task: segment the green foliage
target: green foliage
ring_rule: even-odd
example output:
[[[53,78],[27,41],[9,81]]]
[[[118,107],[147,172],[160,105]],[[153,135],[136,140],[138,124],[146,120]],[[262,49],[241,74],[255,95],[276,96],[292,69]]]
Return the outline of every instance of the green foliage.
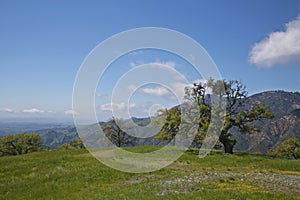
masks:
[[[284,157],[285,157],[293,159],[300,159],[300,141],[296,138],[291,138],[287,140],[280,146],[278,146],[274,153],[277,155]]]
[[[65,143],[57,147],[58,150],[70,150],[75,149],[72,145],[68,143]]]
[[[6,136],[2,138],[0,138],[0,156],[15,155],[25,154],[37,151],[41,149],[41,139],[39,134],[30,134],[20,133],[22,134],[10,135]]]
[[[74,139],[72,140],[70,145],[74,147],[76,149],[84,149],[85,147],[82,140],[80,139],[82,138],[76,138],[78,139]]]
[[[160,131],[160,134],[158,134],[154,137],[157,139],[166,140],[170,140],[174,138],[177,133],[178,132],[181,120],[181,113],[179,107],[174,107],[170,109],[159,110],[159,113],[157,123],[161,125],[162,125],[162,127]]]
[[[59,146],[58,149],[65,150],[80,149],[84,149],[85,147],[81,139],[82,138],[76,138],[78,139],[73,139],[69,145],[69,143],[65,143]]]
[[[125,121],[122,119],[120,119],[112,118],[110,121],[101,127],[104,132],[105,133],[107,138],[109,138],[110,141],[116,145],[116,146],[121,147],[125,146],[131,143],[132,143],[133,138],[128,135],[127,134],[127,133],[123,131],[121,127],[127,126],[125,125]]]
[[[219,138],[224,147],[225,153],[233,153],[233,148],[237,141],[231,139],[231,135],[230,130],[233,127],[237,127],[243,132],[251,133],[254,129],[253,121],[260,120],[266,118],[272,118],[273,114],[267,110],[269,106],[263,106],[256,104],[251,108],[247,109],[240,110],[245,103],[247,99],[247,93],[245,85],[240,82],[235,80],[231,81],[217,81],[209,80],[208,83],[209,87],[212,88],[212,94],[220,97],[221,98],[225,98],[227,102],[226,108],[226,112],[225,121],[221,130],[221,133]],[[222,88],[224,89],[222,92]]]
[[[159,111],[158,122],[162,127],[159,134],[154,137],[157,139],[168,140],[173,139],[176,135],[182,140],[184,140],[194,135],[195,137],[192,146],[201,146],[203,140],[210,124],[210,120],[211,114],[209,111],[209,106],[205,102],[205,95],[206,89],[200,84],[195,83],[193,88],[185,88],[185,99],[187,100],[186,104],[174,107],[168,110],[167,109]],[[183,109],[186,113],[181,114],[181,106],[187,107],[188,110]],[[178,133],[179,129],[181,129],[181,136],[177,135]],[[184,115],[186,117],[181,117]]]
[[[237,141],[232,139],[230,130],[234,127],[238,128],[243,132],[250,133],[255,130],[254,121],[261,120],[274,117],[272,113],[268,110],[268,106],[256,104],[249,108],[243,107],[247,99],[247,94],[246,87],[240,82],[235,80],[231,81],[219,80],[215,81],[211,79],[204,83],[194,83],[193,87],[189,87],[185,88],[185,99],[192,104],[196,104],[196,106],[189,110],[189,114],[191,117],[189,124],[197,125],[197,127],[191,127],[192,131],[197,131],[195,141],[199,144],[201,144],[209,128],[213,134],[213,135],[208,136],[213,138],[219,134],[219,142],[223,145],[225,153],[233,154],[233,148]],[[164,120],[161,132],[156,138],[161,139],[169,139],[174,137],[177,133],[180,125],[184,128],[181,123],[181,114],[178,107],[163,111],[161,114],[167,116]],[[224,117],[224,121],[219,121],[223,119]],[[212,102],[214,102],[214,107],[212,103]]]

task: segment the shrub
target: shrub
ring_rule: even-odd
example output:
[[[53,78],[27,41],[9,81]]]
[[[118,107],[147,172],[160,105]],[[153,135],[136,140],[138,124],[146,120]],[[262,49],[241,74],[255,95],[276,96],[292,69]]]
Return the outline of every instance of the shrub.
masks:
[[[8,135],[2,138],[0,138],[0,156],[15,155],[25,154],[33,152],[38,151],[41,149],[41,139],[39,134],[28,134],[23,133],[19,134],[13,135]]]
[[[298,159],[300,159],[300,141],[296,138],[291,138],[289,139],[284,141],[282,145],[277,147],[277,148],[274,153],[277,155],[289,158]]]

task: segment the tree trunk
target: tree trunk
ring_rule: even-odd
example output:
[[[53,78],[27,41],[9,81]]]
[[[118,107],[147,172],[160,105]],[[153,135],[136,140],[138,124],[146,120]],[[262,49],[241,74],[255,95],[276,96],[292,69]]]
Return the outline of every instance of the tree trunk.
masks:
[[[232,154],[233,154],[233,148],[237,141],[235,140],[230,139],[231,134],[228,131],[224,130],[221,133],[220,137],[219,135],[219,141],[223,144],[225,153]]]
[[[118,130],[117,137],[117,146],[120,147],[121,147],[122,143],[120,130],[119,132]]]
[[[228,141],[223,144],[225,153],[232,154],[233,154],[233,146],[235,145],[232,144],[232,140],[230,141]]]

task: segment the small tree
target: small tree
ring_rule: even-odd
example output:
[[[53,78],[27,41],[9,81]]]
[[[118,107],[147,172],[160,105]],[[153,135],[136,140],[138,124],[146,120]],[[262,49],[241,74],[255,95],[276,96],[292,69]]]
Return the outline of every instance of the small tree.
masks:
[[[22,134],[10,135],[6,136],[2,138],[0,138],[0,156],[12,155],[16,155],[25,154],[37,151],[41,149],[41,139],[39,134],[30,134],[20,133]]]
[[[75,139],[74,139],[70,142],[72,143],[65,143],[57,147],[57,149],[62,150],[68,150],[77,149],[81,149],[85,148],[85,147],[81,139],[79,138]]]
[[[123,131],[120,126],[124,126],[125,125],[125,121],[122,119],[117,119],[113,118],[107,122],[106,125],[102,125],[101,127],[107,138],[118,147],[122,147],[129,144],[133,142],[133,138]]]
[[[70,144],[71,146],[77,149],[84,149],[85,147],[82,140],[80,139],[82,138],[76,138],[78,139],[73,139]]]
[[[162,125],[162,127],[159,134],[155,136],[156,139],[165,140],[172,140],[175,136],[177,133],[179,129],[181,117],[181,113],[180,112],[179,107],[174,107],[170,109],[163,109],[159,110],[159,114],[156,123]]]
[[[68,143],[65,143],[57,147],[58,150],[71,150],[75,149],[72,145]]]
[[[185,91],[186,95],[185,97],[188,101],[193,102],[193,101],[197,102],[197,106],[193,105],[186,104],[174,107],[170,109],[159,110],[158,118],[157,118],[156,122],[161,126],[160,133],[155,136],[156,139],[165,140],[170,140],[174,138],[178,133],[179,129],[181,129],[181,134],[178,138],[182,140],[188,139],[190,137],[194,137],[194,140],[191,145],[193,147],[197,147],[201,146],[202,142],[205,137],[205,134],[208,128],[210,119],[210,114],[208,111],[208,107],[205,103],[204,97],[206,92],[202,86],[195,84],[193,88],[186,88]],[[187,116],[183,120],[181,111],[188,112]],[[181,106],[184,106],[183,110],[181,110]]]
[[[278,146],[276,150],[275,149],[275,154],[281,156],[289,158],[298,159],[300,159],[300,141],[296,138],[291,138],[286,140],[285,140],[281,146]]]

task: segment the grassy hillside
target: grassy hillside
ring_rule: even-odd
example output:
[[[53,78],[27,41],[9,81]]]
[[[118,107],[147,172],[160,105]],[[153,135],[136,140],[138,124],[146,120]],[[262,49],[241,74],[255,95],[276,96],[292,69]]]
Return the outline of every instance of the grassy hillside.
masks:
[[[156,172],[140,174],[132,174],[120,172],[105,166],[94,158],[85,150],[73,150],[71,151],[62,151],[40,152],[20,156],[0,157],[0,199],[124,199],[238,199],[300,199],[300,161],[279,159],[257,154],[239,153],[232,155],[223,155],[220,151],[201,159],[196,156],[197,152],[186,152],[179,160],[167,167]],[[152,151],[156,147],[137,147],[129,150],[139,152]]]

